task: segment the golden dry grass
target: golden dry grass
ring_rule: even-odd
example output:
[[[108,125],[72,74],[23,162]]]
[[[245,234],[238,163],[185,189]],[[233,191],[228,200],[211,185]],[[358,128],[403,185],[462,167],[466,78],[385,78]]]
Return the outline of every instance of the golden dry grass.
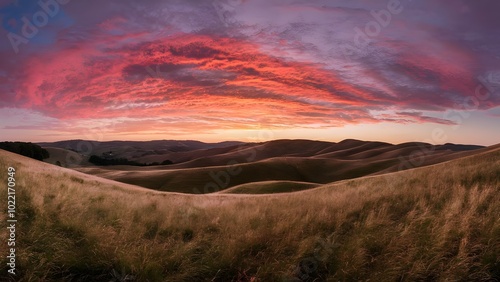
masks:
[[[87,161],[85,157],[80,154],[70,150],[60,148],[50,147],[44,147],[49,153],[50,157],[43,161],[51,164],[58,165],[65,167],[69,167],[86,166],[93,165]]]
[[[49,165],[0,151],[0,171],[6,172],[9,165],[16,168],[19,231],[18,263],[20,281],[124,281],[131,276],[138,281],[361,281],[494,281],[500,278],[500,150],[496,148],[487,153],[422,168],[384,175],[348,180],[301,192],[272,195],[189,195],[155,192]],[[1,173],[0,182],[6,184],[6,173]],[[7,238],[6,230],[2,228],[0,238]],[[6,273],[5,264],[2,260],[2,278]],[[5,206],[6,195],[0,201]]]
[[[306,182],[288,181],[262,181],[258,182],[255,182],[238,185],[222,191],[217,193],[232,194],[263,194],[284,193],[293,192],[310,189],[320,186],[319,184]]]
[[[334,143],[306,140],[275,140],[262,143],[220,148],[171,153],[175,164],[143,167],[131,166],[93,166],[82,163],[82,167],[74,169],[82,172],[117,181],[161,191],[189,193],[209,193],[255,182],[276,181],[310,182],[318,185],[375,174],[379,174],[434,164],[481,152],[484,149],[469,150],[475,146],[451,145],[434,146],[423,143],[407,143],[396,145],[385,143],[354,140],[345,140],[339,143]],[[115,147],[113,151],[117,156],[129,158],[131,153],[141,155],[131,147],[125,148]],[[154,160],[160,162],[168,158],[164,155],[148,155],[134,160],[144,163]]]

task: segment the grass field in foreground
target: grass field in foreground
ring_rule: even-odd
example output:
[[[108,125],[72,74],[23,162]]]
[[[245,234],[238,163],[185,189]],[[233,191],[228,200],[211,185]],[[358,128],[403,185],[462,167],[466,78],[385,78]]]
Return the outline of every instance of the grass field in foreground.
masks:
[[[18,223],[17,236],[17,268],[19,281],[125,281],[129,278],[141,281],[359,281],[489,281],[500,278],[500,150],[498,146],[489,152],[432,166],[383,175],[343,181],[300,192],[270,195],[189,195],[157,192],[98,178],[0,151],[0,183],[6,183],[8,166],[16,167]],[[7,273],[5,258],[2,254],[1,280]],[[5,190],[0,202],[5,208],[7,199]],[[6,228],[1,228],[0,237],[7,238]],[[6,244],[1,244],[1,253],[6,254]],[[1,214],[0,222],[6,222],[5,213]]]

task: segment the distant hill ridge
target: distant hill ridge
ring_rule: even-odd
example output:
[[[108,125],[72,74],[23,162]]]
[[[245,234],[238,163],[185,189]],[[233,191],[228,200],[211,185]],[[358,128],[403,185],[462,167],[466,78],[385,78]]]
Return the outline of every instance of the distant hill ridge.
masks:
[[[339,157],[351,155],[360,152],[383,147],[383,152],[391,148],[395,149],[412,148],[425,148],[425,150],[448,150],[456,152],[474,150],[484,148],[484,146],[455,144],[447,143],[443,145],[434,145],[418,142],[411,142],[394,145],[389,143],[374,141],[364,141],[353,139],[347,139],[337,143],[324,141],[317,141],[302,139],[281,139],[256,143],[233,141],[229,141],[214,143],[207,143],[191,140],[165,140],[143,141],[107,141],[103,142],[88,140],[72,140],[53,142],[42,142],[37,144],[43,147],[59,148],[79,152],[88,156],[112,153],[116,157],[126,158],[135,161],[146,163],[160,162],[165,159],[169,159],[178,164],[207,157],[220,156],[225,154],[228,156],[236,152],[240,155],[250,154],[256,150],[268,156],[258,157],[259,160],[271,157],[294,156],[310,157],[315,156],[329,157],[328,153],[336,153],[333,157]],[[212,164],[205,163],[200,165],[225,165],[219,161]],[[189,164],[190,168],[197,164]]]
[[[180,151],[185,151],[201,149],[218,148],[240,144],[243,142],[232,141],[228,141],[212,143],[207,143],[194,140],[163,140],[141,141],[99,141],[76,139],[74,140],[69,140],[53,142],[39,142],[37,144],[43,147],[53,147],[74,150],[78,151],[80,150],[89,144],[97,148],[110,148],[122,146],[128,146],[135,147],[146,150],[149,149],[169,149],[173,151],[179,150]]]
[[[348,139],[337,143],[322,141],[282,139],[257,143],[238,143],[226,142],[203,146],[211,147],[199,149],[201,141],[190,150],[173,152],[166,149],[168,145],[178,146],[177,141],[160,141],[142,142],[122,141],[102,142],[91,154],[121,158],[142,163],[160,163],[165,160],[171,160],[174,164],[145,167],[118,166],[96,167],[88,164],[76,169],[83,172],[123,182],[157,190],[188,193],[211,193],[254,182],[281,181],[283,189],[299,187],[289,182],[310,183],[309,187],[341,180],[414,168],[438,163],[466,156],[484,150],[484,146],[447,144],[441,145],[434,145],[418,142],[411,142],[395,145],[383,142],[377,142]]]

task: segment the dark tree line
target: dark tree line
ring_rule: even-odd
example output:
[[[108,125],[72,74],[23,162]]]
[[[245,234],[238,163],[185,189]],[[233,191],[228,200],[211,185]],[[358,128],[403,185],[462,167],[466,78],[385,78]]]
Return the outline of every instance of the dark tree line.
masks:
[[[101,166],[120,165],[141,166],[148,166],[163,165],[167,165],[172,164],[172,161],[168,160],[166,160],[161,163],[156,162],[150,163],[142,163],[134,161],[131,161],[125,158],[105,158],[94,155],[93,155],[89,158],[89,162],[96,165]]]
[[[49,158],[49,152],[38,145],[32,143],[20,142],[0,142],[0,149],[1,149],[18,154],[38,160],[42,161],[44,159]]]

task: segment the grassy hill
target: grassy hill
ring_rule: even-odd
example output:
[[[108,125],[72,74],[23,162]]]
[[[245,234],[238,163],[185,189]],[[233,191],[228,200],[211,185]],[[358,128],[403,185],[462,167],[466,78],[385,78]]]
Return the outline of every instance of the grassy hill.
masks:
[[[215,192],[239,185],[262,181],[295,181],[322,184],[340,180],[358,177],[378,172],[391,166],[398,167],[398,159],[368,162],[330,159],[284,157],[282,158],[274,158],[250,163],[246,163],[224,166],[215,166],[185,169],[154,168],[148,169],[124,166],[112,168],[76,168],[79,171],[122,182],[162,191],[190,193],[208,193]]]
[[[51,164],[58,165],[64,167],[90,166],[92,164],[88,162],[88,158],[76,152],[70,150],[53,147],[44,147],[49,153],[50,157],[44,160],[46,162]]]
[[[320,186],[317,184],[308,182],[288,181],[263,181],[259,182],[254,182],[243,184],[224,190],[218,193],[243,194],[265,194],[282,193],[299,191],[314,188]]]
[[[177,163],[179,158],[182,160],[183,153],[197,151],[218,151],[213,149],[225,148],[242,144],[241,142],[230,141],[215,143],[206,143],[198,141],[188,140],[165,140],[143,141],[109,141],[103,142],[88,140],[66,140],[68,141],[48,142],[42,142],[37,144],[43,147],[56,148],[79,152],[84,155],[99,155],[111,152],[115,158],[125,158],[143,163],[159,162],[160,163],[169,157],[174,158]],[[84,162],[81,166],[87,166]]]
[[[408,143],[397,145],[379,142],[368,142],[356,140],[347,140],[337,143],[303,140],[278,140],[261,143],[184,152],[184,156],[191,154],[193,160],[166,166],[142,167],[122,166],[77,168],[78,171],[126,183],[162,191],[190,193],[210,193],[253,182],[268,181],[293,181],[321,184],[375,174],[398,171],[410,168],[429,165],[473,154],[485,150],[478,146],[448,145],[433,146],[423,143]],[[252,189],[264,193],[265,189]]]
[[[304,140],[289,140],[285,139],[256,143],[222,142],[218,143],[204,143],[196,141],[170,141],[166,140],[137,142],[138,141],[117,141],[103,142],[79,140],[64,141],[49,143],[38,143],[44,147],[52,148],[71,149],[87,156],[104,154],[111,155],[115,158],[124,158],[142,163],[162,162],[167,159],[173,161],[175,165],[171,168],[191,168],[226,165],[230,162],[247,163],[279,157],[301,157],[332,158],[350,160],[356,160],[368,158],[391,158],[401,156],[407,156],[411,153],[422,151],[428,152],[428,156],[460,154],[469,151],[484,148],[480,146],[447,144],[434,146],[426,143],[405,143],[397,145],[382,142],[364,141],[349,139],[337,143],[331,142]],[[80,166],[89,166],[84,163]]]
[[[16,168],[18,223],[18,264],[20,281],[126,281],[132,279],[139,281],[395,281],[498,281],[500,273],[500,146],[495,146],[471,156],[431,166],[387,174],[342,181],[299,192],[268,195],[234,195],[226,194],[192,195],[157,192],[92,176],[29,159],[0,150],[0,170],[6,172],[9,165]],[[2,256],[0,279],[6,275],[5,256]],[[1,228],[0,237],[7,238],[7,229]],[[6,197],[0,197],[1,206],[6,206]],[[7,175],[2,173],[0,181],[5,184]],[[0,220],[5,223],[5,212]]]

